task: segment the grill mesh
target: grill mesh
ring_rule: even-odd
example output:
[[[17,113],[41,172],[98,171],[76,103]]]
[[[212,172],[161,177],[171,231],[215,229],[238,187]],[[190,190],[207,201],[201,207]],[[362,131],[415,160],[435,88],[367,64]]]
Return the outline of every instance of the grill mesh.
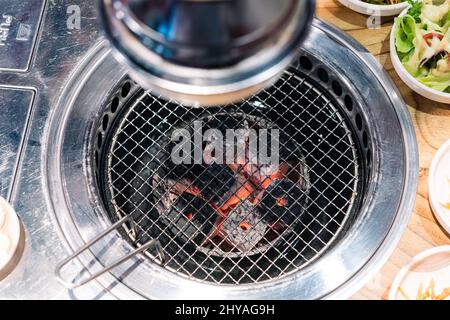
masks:
[[[150,92],[139,90],[126,104],[108,130],[101,152],[99,176],[105,204],[113,221],[127,215],[133,215],[132,222],[123,227],[122,234],[137,247],[151,239],[159,239],[165,256],[164,268],[197,281],[224,284],[254,283],[275,279],[298,270],[316,258],[333,243],[358,202],[361,183],[359,154],[355,135],[336,101],[319,85],[296,69],[290,68],[275,85],[240,103],[226,106],[194,109],[153,96]],[[170,138],[175,129],[185,129],[192,134],[195,128],[194,121],[202,121],[204,133],[207,129],[217,129],[225,135],[227,129],[279,129],[280,164],[276,170],[269,168],[262,174],[262,166],[235,165],[207,164],[173,164],[170,154],[175,144]],[[148,258],[157,262],[151,251],[147,252]]]

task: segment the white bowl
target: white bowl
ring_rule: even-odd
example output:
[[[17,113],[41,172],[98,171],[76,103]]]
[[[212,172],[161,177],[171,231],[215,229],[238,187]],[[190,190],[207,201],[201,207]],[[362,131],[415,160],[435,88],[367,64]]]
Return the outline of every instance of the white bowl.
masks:
[[[350,9],[359,13],[371,16],[393,16],[397,15],[408,6],[408,3],[406,2],[390,5],[379,5],[367,3],[360,0],[337,0],[342,4]]]
[[[388,300],[401,300],[416,299],[420,287],[422,284],[422,294],[431,283],[431,281],[435,281],[435,294],[438,295],[446,288],[450,288],[450,279],[449,275],[450,271],[450,245],[431,248],[419,254],[412,259],[412,261],[401,269],[396,276],[389,292]],[[445,299],[450,301],[450,296]]]
[[[403,66],[398,56],[395,45],[395,23],[391,29],[390,38],[390,54],[393,65],[395,70],[404,83],[410,88],[417,93],[429,99],[439,102],[443,103],[450,104],[450,93],[445,93],[431,88],[423,84],[410,75],[407,71]],[[399,16],[400,17],[406,14],[406,13],[409,8],[409,4],[408,7],[401,12]]]
[[[441,204],[450,202],[450,140],[449,140],[441,146],[435,156],[430,167],[428,180],[429,194],[429,198],[430,204],[436,218],[443,228],[450,234],[450,209],[447,209]]]
[[[22,235],[20,223],[17,215],[15,211],[11,206],[4,198],[0,197],[0,280],[4,278],[9,273],[18,261],[19,255],[22,253],[18,251]]]

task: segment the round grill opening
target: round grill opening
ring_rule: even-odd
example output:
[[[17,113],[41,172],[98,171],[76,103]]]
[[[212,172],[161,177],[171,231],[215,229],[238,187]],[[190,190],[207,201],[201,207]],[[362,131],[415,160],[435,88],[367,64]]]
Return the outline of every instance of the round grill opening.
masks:
[[[152,239],[159,239],[164,255],[164,262],[159,261],[153,251],[146,252],[146,256],[169,271],[196,281],[220,284],[235,284],[255,283],[277,279],[299,270],[319,257],[334,244],[357,211],[362,199],[365,176],[359,132],[355,131],[354,116],[343,109],[340,102],[323,86],[296,68],[289,68],[275,85],[240,103],[231,105],[196,109],[163,100],[137,87],[127,89],[130,93],[113,112],[107,131],[101,129],[104,139],[98,150],[100,157],[97,173],[103,199],[112,222],[130,214],[134,218],[120,232],[134,246],[140,246]],[[249,139],[252,134],[270,136],[277,132],[275,140],[279,157],[277,165],[251,161]],[[181,136],[193,142],[200,129],[202,162],[194,163],[198,144],[192,143],[189,152],[191,163],[174,163],[173,156]],[[244,150],[226,163],[205,162],[205,150],[209,157],[216,158],[217,148],[211,148],[211,140],[216,141],[214,146]],[[240,133],[243,139],[230,142],[226,137],[230,130]],[[212,139],[205,139],[207,132],[212,132]]]

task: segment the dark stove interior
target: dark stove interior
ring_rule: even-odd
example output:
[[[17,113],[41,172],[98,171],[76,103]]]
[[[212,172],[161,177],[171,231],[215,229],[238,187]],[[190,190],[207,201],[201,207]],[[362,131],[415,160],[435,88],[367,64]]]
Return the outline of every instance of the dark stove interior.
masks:
[[[158,239],[164,252],[164,262],[159,261],[150,249],[146,256],[171,271],[194,280],[219,284],[233,284],[254,283],[278,278],[300,269],[317,258],[334,244],[356,214],[361,201],[367,170],[369,166],[367,136],[361,116],[354,116],[357,105],[333,77],[320,66],[315,67],[310,58],[301,57],[297,67],[289,68],[275,85],[238,104],[204,108],[190,108],[172,101],[165,101],[143,90],[127,78],[112,93],[97,130],[95,154],[96,175],[106,209],[113,222],[128,214],[134,218],[122,228],[121,233],[134,246],[140,246],[152,239]],[[200,122],[202,133],[210,131],[216,140],[213,149],[211,141],[201,142],[201,155],[206,153],[217,161],[210,163],[195,163],[196,145],[187,152],[192,163],[173,163],[171,155],[181,136],[193,138]],[[279,157],[277,166],[251,161],[249,139],[251,134],[272,133],[278,132],[275,141],[278,145]],[[233,140],[231,147],[236,152],[232,161],[218,161],[217,147],[228,148],[231,144],[225,138],[229,129],[238,130],[244,138]]]

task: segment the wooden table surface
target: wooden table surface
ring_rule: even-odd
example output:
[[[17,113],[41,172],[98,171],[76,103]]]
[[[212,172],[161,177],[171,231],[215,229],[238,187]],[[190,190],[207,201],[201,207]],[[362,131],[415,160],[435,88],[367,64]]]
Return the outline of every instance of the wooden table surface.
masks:
[[[409,262],[411,258],[422,251],[435,246],[450,244],[450,236],[438,224],[431,210],[428,200],[428,191],[427,182],[429,167],[433,157],[440,145],[450,138],[450,105],[440,104],[426,99],[411,91],[400,79],[393,68],[389,54],[389,34],[393,22],[393,18],[383,19],[380,29],[367,29],[367,16],[359,14],[343,6],[335,0],[317,0],[317,16],[326,21],[342,29],[361,43],[379,60],[396,84],[408,106],[414,124],[418,142],[420,171],[419,176],[419,185],[414,210],[406,230],[393,254],[381,270],[366,286],[353,296],[354,299],[386,299],[391,284],[399,269]]]

